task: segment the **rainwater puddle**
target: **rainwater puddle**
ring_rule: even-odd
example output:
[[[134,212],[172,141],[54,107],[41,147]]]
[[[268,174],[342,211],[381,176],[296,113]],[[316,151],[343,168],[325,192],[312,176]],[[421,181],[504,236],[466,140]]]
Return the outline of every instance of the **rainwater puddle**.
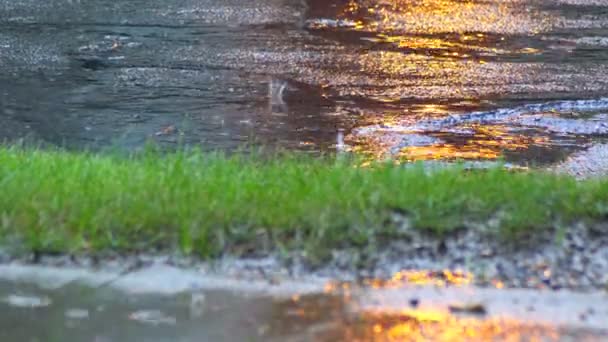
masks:
[[[581,338],[587,341],[601,341],[606,331],[577,328],[562,329],[549,323],[534,323],[513,316],[492,314],[487,312],[446,309],[435,302],[437,295],[418,291],[387,295],[377,294],[363,295],[345,291],[314,295],[295,295],[290,298],[238,293],[227,290],[196,293],[185,292],[177,295],[152,295],[128,294],[108,288],[92,288],[71,284],[55,290],[44,290],[31,285],[1,282],[0,294],[4,296],[27,291],[31,295],[48,297],[53,302],[46,306],[34,306],[26,307],[1,304],[0,337],[6,342],[41,341],[206,341],[504,341],[573,341]],[[393,298],[390,305],[383,304],[383,299]],[[527,296],[521,296],[523,307]]]
[[[0,0],[0,138],[9,141],[25,140],[77,149],[139,149],[150,139],[170,149],[183,145],[229,150],[245,146],[278,147],[312,152],[346,150],[376,159],[420,160],[439,159],[496,160],[533,165],[559,162],[572,153],[606,140],[608,96],[608,3],[604,1],[511,1],[399,0],[390,2],[370,0],[326,1],[314,0],[96,1],[50,0],[43,3],[27,0]]]

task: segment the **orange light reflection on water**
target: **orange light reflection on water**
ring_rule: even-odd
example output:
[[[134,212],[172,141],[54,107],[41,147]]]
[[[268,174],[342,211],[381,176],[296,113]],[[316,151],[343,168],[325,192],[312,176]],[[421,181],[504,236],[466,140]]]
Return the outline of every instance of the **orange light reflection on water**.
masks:
[[[452,143],[445,143],[435,144],[428,146],[411,146],[402,149],[399,154],[399,159],[412,160],[412,161],[423,160],[452,159],[480,159],[493,160],[501,157],[504,151],[512,151],[523,150],[534,144],[539,145],[546,143],[547,137],[532,137],[512,132],[506,127],[502,125],[474,125],[469,127],[475,133],[460,144]]]
[[[483,314],[454,314],[447,308],[426,306],[417,308],[391,309],[380,308],[366,309],[359,309],[350,318],[334,320],[330,325],[323,325],[330,328],[326,330],[321,329],[309,340],[318,341],[334,341],[338,340],[351,341],[409,341],[413,342],[424,341],[452,342],[483,341],[559,341],[562,336],[560,331],[555,327],[548,324],[531,323],[508,316],[487,316]],[[338,306],[318,308],[328,317],[342,317],[344,310],[348,311],[343,305],[348,306],[353,300],[352,296],[344,297],[344,301],[321,301],[321,303],[332,303]],[[416,278],[420,276],[409,272],[408,276]],[[309,312],[312,307],[308,307],[309,316],[316,316]],[[332,311],[343,313],[335,316]]]
[[[475,160],[479,159],[494,160],[501,157],[505,151],[518,151],[527,149],[532,145],[545,145],[549,138],[529,136],[515,132],[503,125],[480,125],[458,126],[460,130],[471,133],[461,134],[459,139],[454,138],[458,134],[437,132],[426,134],[441,139],[446,135],[446,140],[432,144],[420,146],[405,146],[397,151],[393,150],[404,138],[408,134],[416,134],[416,131],[407,131],[406,127],[402,132],[394,127],[399,127],[394,118],[383,126],[391,129],[379,129],[364,135],[346,137],[353,151],[364,155],[371,160],[381,160],[393,157],[395,160],[404,161],[435,160],[449,160],[458,159]]]
[[[397,272],[388,280],[378,279],[370,279],[364,281],[364,285],[373,287],[374,288],[392,288],[401,287],[407,285],[427,285],[443,287],[446,286],[459,286],[471,284],[473,280],[473,276],[471,273],[457,270],[453,271],[448,269],[440,271],[418,270],[404,270]]]
[[[418,33],[427,34],[453,32],[459,33],[480,32],[523,33],[534,33],[550,28],[551,18],[524,10],[525,3],[521,1],[507,1],[485,2],[466,0],[398,0],[387,1],[369,0],[351,0],[343,9],[342,18],[363,23],[357,29],[372,32],[392,33],[397,32]]]
[[[477,125],[465,127],[475,132],[470,136],[441,132],[407,132],[412,120],[425,120],[454,114],[448,106],[431,102],[424,104],[404,104],[411,98],[434,98],[478,101],[482,95],[501,93],[503,84],[517,84],[526,75],[534,72],[533,67],[523,63],[496,63],[491,59],[501,55],[522,56],[543,53],[540,49],[504,43],[507,37],[522,34],[534,34],[548,30],[554,25],[554,18],[545,12],[534,10],[523,1],[419,0],[349,0],[342,8],[338,17],[342,24],[337,30],[354,32],[361,35],[360,40],[373,43],[371,48],[357,56],[354,61],[359,72],[339,84],[339,94],[370,99],[391,107],[389,115],[380,115],[379,124],[386,127],[403,125],[404,132],[378,130],[368,135],[347,137],[352,152],[363,154],[369,160],[393,159],[399,161],[477,159],[493,160],[502,157],[505,151],[519,151],[527,149],[533,144],[544,143],[543,138],[536,138],[509,131],[504,125]],[[400,134],[424,134],[440,138],[442,142],[407,146],[395,152],[395,146],[399,146]],[[403,109],[400,119],[394,115],[399,104]],[[356,126],[365,127],[367,119],[363,118]],[[360,84],[372,84],[376,87],[364,87]],[[412,119],[409,114],[415,114],[416,118]]]
[[[346,334],[350,341],[428,341],[448,342],[465,341],[559,341],[560,333],[553,327],[542,325],[531,326],[517,319],[509,318],[461,317],[453,315],[447,311],[429,309],[427,310],[404,310],[400,313],[390,314],[381,311],[375,312],[367,312],[362,315],[362,322],[367,322],[358,330],[348,331]]]
[[[471,309],[454,310],[452,305],[445,306],[420,298],[414,302],[410,301],[408,307],[384,307],[381,302],[371,301],[371,307],[366,307],[366,300],[359,302],[360,295],[367,292],[358,292],[356,286],[346,283],[328,283],[325,289],[328,298],[341,298],[341,300],[330,300],[318,298],[316,303],[324,303],[330,307],[320,308],[326,317],[341,317],[345,311],[353,314],[347,318],[334,320],[327,330],[322,329],[310,340],[319,341],[410,341],[414,342],[423,341],[456,342],[483,341],[559,341],[564,332],[547,323],[532,323],[518,319],[513,316],[493,315],[491,309],[479,304],[483,310],[474,310],[477,304],[471,305]],[[454,286],[465,286],[473,283],[474,279],[472,274],[464,271],[447,269],[442,271],[420,270],[404,270],[397,272],[389,279],[372,279],[364,281],[364,289],[392,289],[410,285],[437,286],[441,287]],[[352,305],[356,310],[346,309]],[[497,288],[502,287],[502,283],[497,283]],[[341,313],[336,316],[333,311]],[[465,305],[453,307],[469,307]],[[408,293],[405,288],[403,294]]]

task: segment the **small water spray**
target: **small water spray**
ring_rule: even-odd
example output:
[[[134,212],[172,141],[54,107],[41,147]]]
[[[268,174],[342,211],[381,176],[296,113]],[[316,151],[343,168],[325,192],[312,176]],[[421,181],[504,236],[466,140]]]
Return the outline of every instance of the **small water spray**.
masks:
[[[346,146],[344,142],[344,129],[338,129],[338,132],[336,138],[336,150],[339,152],[345,152],[346,150]]]
[[[285,103],[283,99],[283,95],[285,90],[287,86],[287,82],[273,78],[270,79],[269,86],[269,99],[271,105],[284,105]]]

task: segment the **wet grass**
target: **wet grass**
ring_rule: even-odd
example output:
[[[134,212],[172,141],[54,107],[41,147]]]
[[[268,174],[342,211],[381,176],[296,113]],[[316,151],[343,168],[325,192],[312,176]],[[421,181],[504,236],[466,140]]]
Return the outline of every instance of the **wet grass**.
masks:
[[[17,148],[0,148],[0,237],[5,243],[18,241],[26,250],[53,252],[73,252],[114,250],[126,252],[157,249],[176,250],[208,257],[224,252],[247,253],[257,249],[288,251],[295,248],[314,253],[347,246],[365,246],[383,239],[398,239],[403,230],[391,219],[398,213],[410,220],[413,228],[443,234],[475,222],[493,222],[494,233],[508,238],[581,220],[604,221],[608,214],[608,180],[578,182],[568,177],[529,172],[511,172],[500,169],[467,171],[457,166],[428,172],[420,164],[405,168],[383,163],[369,168],[356,168],[352,160],[281,155],[270,159],[253,155],[227,156],[220,154],[186,152],[163,155],[153,152],[127,157]]]

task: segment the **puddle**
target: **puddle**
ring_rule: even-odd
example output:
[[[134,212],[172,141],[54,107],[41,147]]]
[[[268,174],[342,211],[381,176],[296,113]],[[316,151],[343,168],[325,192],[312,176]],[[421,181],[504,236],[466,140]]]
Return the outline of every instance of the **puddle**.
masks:
[[[49,306],[24,308],[1,304],[0,337],[8,342],[60,340],[79,341],[222,341],[427,341],[571,341],[579,339],[587,341],[599,341],[608,337],[607,332],[593,327],[595,323],[567,328],[538,318],[553,307],[561,308],[566,305],[578,314],[579,307],[572,300],[559,302],[561,297],[524,292],[506,296],[502,299],[484,303],[484,311],[456,310],[455,297],[461,301],[471,297],[472,288],[459,293],[443,292],[438,288],[419,287],[394,289],[395,293],[378,292],[337,292],[330,294],[295,295],[291,297],[279,297],[226,290],[209,290],[202,292],[184,292],[172,295],[148,294],[130,294],[110,288],[91,288],[74,283],[54,290],[45,290],[29,283],[4,282],[0,283],[0,295],[23,291],[50,298],[52,302]],[[578,301],[591,306],[597,311],[585,311],[591,321],[606,318],[601,305],[602,299],[581,296]],[[538,313],[535,320],[518,315],[517,307],[528,308],[532,300]],[[510,303],[515,299],[521,300],[518,304]],[[492,299],[501,297],[493,292]]]
[[[0,139],[14,141],[21,139],[77,149],[139,149],[150,139],[170,149],[192,144],[207,149],[233,149],[247,145],[288,148],[313,152],[347,150],[377,158],[405,160],[452,159],[491,160],[502,158],[517,164],[544,164],[557,162],[606,138],[607,52],[608,4],[601,2],[504,1],[406,0],[387,2],[368,0],[330,1],[309,0],[149,1],[143,6],[126,0],[90,2],[51,0],[42,5],[26,0],[0,0],[0,65],[4,71],[0,77]]]
[[[373,158],[392,158],[400,160],[456,159],[502,159],[520,163],[551,163],[578,149],[586,147],[595,139],[606,136],[605,99],[605,85],[583,75],[595,68],[599,75],[605,72],[601,39],[580,38],[571,31],[576,27],[577,33],[594,26],[593,34],[600,38],[606,19],[579,1],[574,7],[546,2],[531,3],[522,1],[501,2],[455,1],[404,1],[386,2],[354,0],[339,6],[327,6],[313,13],[324,18],[308,20],[310,30],[352,48],[359,47],[359,54],[344,62],[353,64],[347,79],[341,71],[335,71],[339,76],[328,82],[338,94],[358,104],[358,118],[346,141],[352,151],[365,153]],[[437,141],[420,139],[421,134]]]
[[[511,341],[601,341],[608,338],[608,296],[603,292],[579,292],[530,289],[506,289],[499,281],[491,287],[476,287],[473,275],[459,269],[434,271],[420,269],[402,270],[385,279],[369,279],[358,282],[337,282],[319,279],[312,275],[297,279],[293,278],[257,280],[246,272],[218,277],[196,268],[183,269],[149,266],[147,271],[124,274],[119,270],[15,265],[3,265],[0,283],[0,311],[0,339],[9,342],[58,340],[83,341],[233,341],[237,340],[260,341]]]
[[[594,137],[608,136],[608,118],[606,114],[597,114],[596,112],[608,109],[608,102],[604,99],[594,100],[564,101],[530,105],[493,111],[454,115],[449,114],[429,119],[423,118],[412,118],[396,119],[371,125],[355,128],[347,139],[356,150],[371,153],[376,158],[392,158],[404,160],[470,159],[498,159],[510,154],[524,153],[534,149],[550,149],[558,145],[563,148],[583,146]],[[582,119],[588,113],[594,113]]]

